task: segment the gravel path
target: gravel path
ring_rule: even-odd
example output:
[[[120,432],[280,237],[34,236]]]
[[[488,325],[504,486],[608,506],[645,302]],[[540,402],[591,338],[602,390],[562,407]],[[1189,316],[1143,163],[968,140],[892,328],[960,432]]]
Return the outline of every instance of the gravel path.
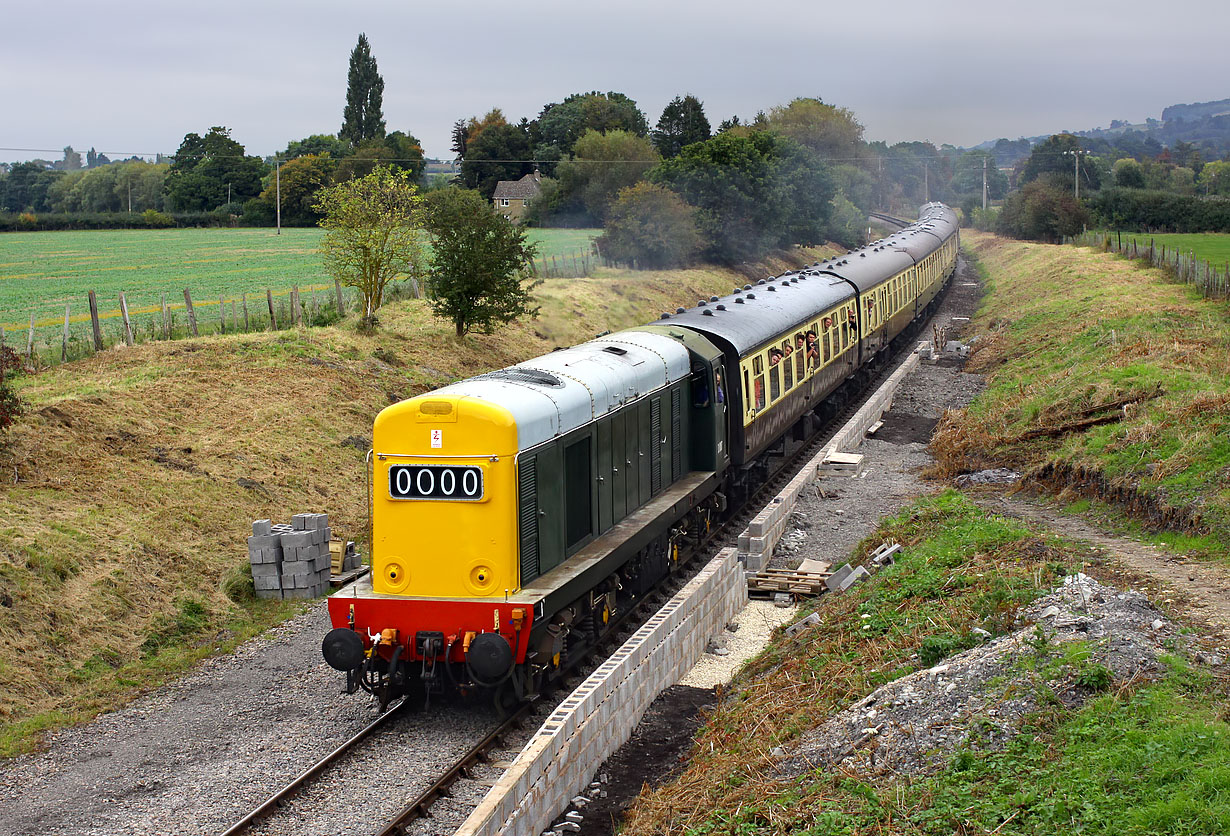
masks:
[[[319,640],[329,626],[324,602],[241,647],[235,654],[209,659],[189,675],[91,723],[54,734],[43,751],[0,763],[0,835],[52,834],[70,836],[133,834],[196,834],[221,832],[375,717],[367,698],[341,695],[342,678],[320,659]],[[429,713],[406,715],[382,733],[381,744],[345,767],[351,777],[331,776],[291,807],[291,812],[317,798],[319,792],[334,792],[327,819],[281,816],[259,833],[333,834],[356,828],[363,832],[384,813],[395,811],[496,720],[490,712],[434,708]]]

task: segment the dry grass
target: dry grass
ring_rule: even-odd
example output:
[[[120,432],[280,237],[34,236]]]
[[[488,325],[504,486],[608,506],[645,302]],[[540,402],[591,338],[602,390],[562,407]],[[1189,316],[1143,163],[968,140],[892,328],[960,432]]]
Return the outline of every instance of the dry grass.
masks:
[[[20,381],[20,394],[31,406],[10,432],[11,450],[0,465],[0,755],[28,748],[40,731],[113,707],[207,655],[230,647],[293,612],[293,606],[253,601],[243,575],[251,519],[285,520],[294,512],[327,511],[338,536],[359,540],[365,517],[363,459],[375,413],[391,402],[612,330],[655,319],[659,312],[731,290],[739,277],[731,271],[713,269],[663,273],[603,272],[594,278],[549,280],[539,289],[542,318],[515,324],[491,336],[455,340],[449,324],[431,318],[423,301],[398,302],[381,311],[382,328],[370,336],[357,332],[352,320],[331,328],[201,339],[116,349]]]

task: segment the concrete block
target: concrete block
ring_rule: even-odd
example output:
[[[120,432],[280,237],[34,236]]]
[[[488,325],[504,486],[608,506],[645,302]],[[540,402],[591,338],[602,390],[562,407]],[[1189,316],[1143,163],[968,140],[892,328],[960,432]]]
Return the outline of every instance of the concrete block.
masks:
[[[825,581],[826,585],[830,591],[836,592],[842,589],[841,584],[853,571],[852,567],[847,563],[832,573]]]
[[[278,564],[272,563],[252,563],[251,568],[252,574],[254,578],[269,577],[275,578],[279,577],[280,573]]]
[[[255,534],[246,539],[250,549],[256,548],[261,549],[281,547],[281,536],[274,534],[269,533],[260,535]]]
[[[272,590],[281,590],[281,579],[276,575],[271,577],[253,576],[254,589],[258,592]]]
[[[786,634],[792,636],[810,626],[815,625],[820,623],[820,618],[818,613],[812,613],[803,619],[789,626],[785,630]]]
[[[310,561],[294,561],[284,560],[281,565],[281,571],[284,576],[293,575],[309,575],[315,573],[314,563]]]
[[[307,531],[293,531],[281,535],[281,544],[283,549],[299,548],[312,545],[313,532]]]
[[[307,600],[312,598],[311,590],[304,588],[290,588],[292,589],[283,588],[282,593],[282,597],[287,600]]]
[[[840,582],[839,589],[843,591],[849,588],[864,578],[869,576],[870,572],[866,568],[859,566],[854,569],[851,573]]]
[[[260,536],[266,536],[271,534],[272,524],[270,520],[266,519],[254,521],[252,525],[253,535]]]
[[[283,593],[281,589],[261,589],[257,588],[255,592],[256,596],[261,599],[274,599],[279,600],[283,599]]]
[[[296,531],[300,531],[308,529],[309,527],[307,523],[311,515],[307,514],[297,514],[292,516],[291,527]]]

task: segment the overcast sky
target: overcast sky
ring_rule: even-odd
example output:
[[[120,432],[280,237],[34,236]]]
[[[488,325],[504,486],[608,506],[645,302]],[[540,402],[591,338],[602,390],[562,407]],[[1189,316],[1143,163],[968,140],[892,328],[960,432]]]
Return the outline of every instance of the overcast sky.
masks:
[[[55,156],[66,145],[119,155],[175,152],[185,133],[225,124],[250,153],[267,155],[310,133],[334,133],[340,128],[348,59],[359,32],[366,32],[385,82],[384,111],[389,131],[400,129],[420,138],[428,156],[448,157],[452,122],[500,106],[510,120],[536,116],[542,105],[585,90],[622,91],[637,101],[653,125],[671,97],[691,92],[700,98],[713,125],[734,114],[744,118],[798,96],[813,96],[854,110],[871,140],[922,139],[959,145],[1158,117],[1166,104],[1230,98],[1230,52],[1224,44],[1230,16],[1224,1],[1113,2],[824,2],[790,0],[729,3],[627,0],[611,3],[471,0],[457,6],[367,0],[363,3],[261,0],[163,4],[61,0],[49,4],[11,3],[0,27],[0,161]],[[55,153],[8,149],[55,149]]]

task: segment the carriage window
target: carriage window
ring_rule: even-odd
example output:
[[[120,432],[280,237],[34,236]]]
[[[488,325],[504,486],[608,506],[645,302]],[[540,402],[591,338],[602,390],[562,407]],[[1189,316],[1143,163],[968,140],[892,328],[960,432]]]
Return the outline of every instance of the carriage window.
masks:
[[[804,377],[805,367],[812,364],[805,333],[801,331],[796,333],[794,338],[795,348],[795,378],[796,382],[801,382]]]
[[[780,373],[780,366],[777,364],[772,364],[769,371],[770,400],[775,402],[781,396]]]
[[[756,411],[764,409],[765,405],[764,374],[756,376],[754,382],[754,403]]]

